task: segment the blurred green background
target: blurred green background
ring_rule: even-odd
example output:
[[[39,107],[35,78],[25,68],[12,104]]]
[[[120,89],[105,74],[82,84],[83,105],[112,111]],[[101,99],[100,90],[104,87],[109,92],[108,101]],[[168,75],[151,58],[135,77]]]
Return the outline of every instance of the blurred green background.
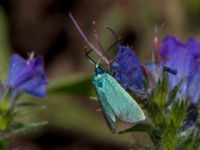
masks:
[[[49,79],[49,84],[47,90],[47,96],[42,100],[25,96],[21,99],[33,100],[46,105],[46,108],[32,118],[36,121],[43,120],[49,121],[49,125],[42,129],[22,135],[16,137],[12,143],[12,147],[19,147],[23,149],[89,149],[130,149],[135,141],[144,142],[144,136],[148,144],[150,142],[145,134],[123,135],[115,135],[111,134],[107,127],[102,114],[98,111],[99,107],[97,102],[88,98],[95,95],[90,79],[94,66],[89,63],[84,54],[84,46],[86,45],[73,25],[67,14],[70,10],[71,11],[90,40],[94,42],[94,37],[92,34],[92,21],[96,19],[98,33],[105,49],[109,47],[114,41],[113,36],[105,30],[105,26],[111,27],[116,33],[122,37],[122,44],[131,46],[135,51],[142,62],[146,62],[150,60],[154,30],[154,28],[164,24],[159,35],[160,39],[169,34],[173,34],[184,40],[190,37],[200,38],[200,4],[198,0],[170,0],[166,1],[156,0],[103,0],[99,1],[95,0],[27,0],[1,0],[0,15],[0,67],[1,78],[5,80],[10,55],[17,52],[26,58],[29,52],[33,52],[44,55],[46,64],[46,69]],[[119,124],[119,129],[123,128],[128,126]],[[111,56],[116,52],[112,49]]]

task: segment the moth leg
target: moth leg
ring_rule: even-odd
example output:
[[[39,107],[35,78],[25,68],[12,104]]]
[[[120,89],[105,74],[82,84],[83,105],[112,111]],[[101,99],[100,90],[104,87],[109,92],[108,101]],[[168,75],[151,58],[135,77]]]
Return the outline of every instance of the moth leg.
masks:
[[[97,101],[99,99],[97,97],[93,96],[89,97],[90,101],[91,100]]]

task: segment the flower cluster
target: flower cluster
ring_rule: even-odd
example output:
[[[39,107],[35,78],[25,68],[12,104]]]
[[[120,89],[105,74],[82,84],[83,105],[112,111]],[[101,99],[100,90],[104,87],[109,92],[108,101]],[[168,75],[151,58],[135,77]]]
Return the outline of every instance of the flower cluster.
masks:
[[[27,60],[24,60],[23,58],[16,54],[15,54],[11,57],[10,61],[10,65],[8,73],[7,82],[7,87],[10,88],[15,91],[23,91],[28,93],[32,95],[41,97],[45,96],[45,88],[47,84],[47,78],[44,72],[44,61],[42,56],[38,56],[35,58],[31,57]]]
[[[185,43],[182,42],[174,36],[167,36],[160,42],[160,47],[158,53],[158,63],[152,62],[146,63],[143,70],[134,52],[130,48],[123,46],[117,47],[117,53],[115,56],[111,65],[111,69],[115,78],[125,87],[133,92],[135,91],[130,89],[137,89],[144,90],[143,85],[145,81],[144,77],[145,75],[154,86],[163,76],[163,71],[168,71],[168,83],[170,88],[174,88],[181,80],[183,81],[179,90],[180,93],[184,100],[190,99],[192,103],[198,103],[200,99],[200,90],[196,90],[200,88],[200,42],[193,38],[191,38]]]
[[[167,66],[176,70],[177,70],[177,74],[175,75],[170,75],[169,73],[169,83],[170,87],[174,87],[179,81],[183,79],[184,80],[181,86],[180,90],[181,94],[185,100],[186,99],[189,98],[193,103],[197,103],[200,98],[200,93],[198,89],[200,88],[200,42],[193,38],[188,39],[185,43],[182,42],[174,36],[168,36],[160,43],[159,58],[160,58],[159,63],[164,66]]]
[[[150,122],[148,125],[139,123],[131,128],[121,132],[121,133],[133,131],[137,131],[138,126],[144,127],[144,130],[148,129],[148,132],[154,143],[156,149],[183,149],[189,146],[191,150],[192,149],[198,149],[200,145],[198,142],[200,138],[199,119],[198,121],[199,113],[200,91],[198,90],[200,87],[200,42],[193,38],[188,39],[188,41],[184,43],[174,36],[166,36],[159,44],[157,63],[153,61],[144,65],[144,69],[138,72],[134,71],[134,69],[130,70],[139,78],[131,77],[128,81],[123,78],[118,79],[120,83],[127,85],[131,85],[129,83],[131,80],[134,84],[140,81],[140,84],[144,84],[144,80],[139,80],[145,76],[149,84],[145,90],[148,94],[147,99],[147,104],[145,108],[147,111],[148,119]],[[123,61],[124,67],[122,64],[118,70],[119,72],[123,72],[127,70],[127,66],[140,66],[136,57],[133,52],[132,58],[136,61],[128,61],[131,59],[124,59]],[[124,55],[118,56],[118,54],[114,57],[118,58],[119,57],[123,58]],[[127,76],[131,75],[130,71]]]
[[[46,122],[33,123],[27,124],[17,120],[17,114],[21,112],[18,110],[18,106],[20,106],[20,110],[23,111],[30,111],[31,113],[31,109],[22,109],[24,108],[35,105],[30,105],[33,103],[29,103],[29,105],[22,105],[27,102],[22,102],[18,99],[21,94],[26,93],[27,93],[34,96],[41,97],[45,96],[46,87],[47,83],[47,77],[44,71],[44,61],[42,56],[33,57],[33,54],[31,54],[28,60],[23,59],[22,57],[16,54],[15,54],[11,56],[10,62],[7,79],[5,85],[1,82],[1,87],[2,93],[0,101],[0,129],[1,133],[0,140],[0,149],[7,149],[7,144],[9,144],[9,140],[15,132],[17,129],[18,133],[26,131],[46,124]]]

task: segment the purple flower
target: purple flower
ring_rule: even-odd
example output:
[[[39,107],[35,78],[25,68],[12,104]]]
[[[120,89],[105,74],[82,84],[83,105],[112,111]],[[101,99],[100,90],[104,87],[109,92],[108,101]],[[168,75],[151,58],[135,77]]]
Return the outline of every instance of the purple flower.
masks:
[[[190,97],[192,102],[197,102],[200,98],[200,91],[198,90],[200,87],[200,42],[193,38],[188,39],[186,42],[181,42],[180,40],[173,36],[168,36],[164,38],[164,39],[160,44],[159,55],[160,59],[159,64],[163,66],[166,66],[175,70],[177,70],[177,74],[175,75],[169,74],[169,83],[170,87],[174,87],[181,79],[184,79],[184,83],[183,81],[180,91],[183,97],[185,98]]]
[[[16,54],[15,54],[11,57],[10,62],[10,64],[8,73],[7,82],[7,86],[12,89],[16,91],[23,91],[28,93],[32,95],[41,97],[45,96],[45,91],[47,83],[47,78],[44,72],[44,61],[42,56],[38,56],[34,58],[31,57],[27,60],[23,59],[23,58]]]
[[[117,49],[117,53],[114,58],[110,65],[112,74],[115,79],[118,80],[119,83],[127,89],[134,93],[135,94],[142,92],[144,89],[144,76],[143,74],[141,65],[138,60],[136,55],[133,50],[126,46],[118,46]],[[137,93],[134,92],[138,91],[137,92]]]

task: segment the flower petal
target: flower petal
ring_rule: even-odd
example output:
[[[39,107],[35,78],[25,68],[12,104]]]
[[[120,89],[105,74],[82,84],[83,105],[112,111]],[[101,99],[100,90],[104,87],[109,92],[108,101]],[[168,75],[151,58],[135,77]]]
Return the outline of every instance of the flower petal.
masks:
[[[143,83],[144,75],[143,75],[141,66],[137,58],[135,53],[129,47],[123,46],[118,46],[117,49],[117,53],[113,60],[111,64],[111,71],[114,77],[125,87],[130,90],[131,89],[143,89]]]
[[[45,88],[47,84],[47,78],[44,72],[44,61],[42,56],[37,56],[36,58],[32,58],[28,60],[25,60],[18,55],[16,54],[12,56],[10,60],[10,65],[7,80],[7,86],[14,89],[18,91],[24,91],[30,94],[37,96],[44,96],[45,94]]]

